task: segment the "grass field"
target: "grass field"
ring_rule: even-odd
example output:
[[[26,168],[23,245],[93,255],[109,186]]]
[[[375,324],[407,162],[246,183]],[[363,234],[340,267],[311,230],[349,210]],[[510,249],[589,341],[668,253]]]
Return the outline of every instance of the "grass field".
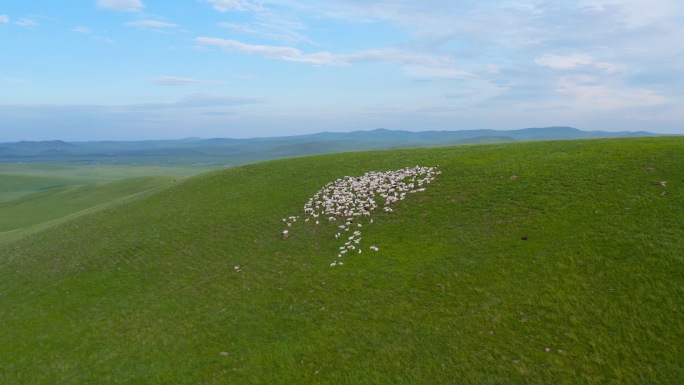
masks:
[[[133,163],[129,159],[118,164],[89,164],[73,162],[38,161],[30,163],[6,162],[0,162],[0,202],[7,202],[33,193],[61,187],[86,185],[94,183],[120,180],[139,177],[160,176],[172,176],[183,177],[197,174],[212,169],[208,166],[194,166],[178,164],[158,165]]]
[[[684,138],[641,138],[481,145],[325,155],[257,163],[194,176],[150,194],[83,215],[0,247],[0,383],[241,384],[470,384],[491,383],[568,384],[649,384],[682,383],[684,370]],[[339,247],[334,224],[294,223],[287,239],[282,239],[283,217],[301,212],[305,201],[325,184],[342,177],[417,165],[440,165],[442,173],[427,190],[395,205],[393,213],[374,213],[374,223],[363,228],[364,243],[381,249],[347,258],[344,266],[329,267]]]
[[[71,217],[84,211],[141,193],[176,181],[176,177],[170,176],[157,176],[155,177],[140,177],[104,182],[99,182],[83,185],[73,185],[62,187],[54,187],[23,196],[8,202],[0,203],[0,243],[7,242],[52,225],[52,222],[62,220],[66,217]],[[36,181],[31,177],[31,182]]]
[[[0,244],[13,240],[51,225],[56,221],[75,215],[86,210],[140,193],[189,176],[209,170],[210,166],[179,164],[168,162],[164,165],[144,164],[138,163],[130,159],[116,159],[121,164],[93,164],[78,162],[36,161],[32,163],[0,162]]]

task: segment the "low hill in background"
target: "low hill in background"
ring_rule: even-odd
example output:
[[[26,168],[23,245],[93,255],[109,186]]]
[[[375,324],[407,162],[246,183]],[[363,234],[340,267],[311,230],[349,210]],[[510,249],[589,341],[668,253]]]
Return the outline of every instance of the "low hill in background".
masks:
[[[76,142],[70,143],[60,141],[26,142],[0,143],[0,160],[73,160],[85,158],[102,162],[110,162],[119,159],[131,158],[140,161],[152,159],[166,161],[183,159],[187,162],[196,159],[218,161],[222,164],[235,164],[286,157],[337,152],[395,148],[403,148],[481,143],[519,141],[654,136],[658,135],[646,132],[625,132],[583,131],[569,127],[547,127],[506,131],[486,130],[434,131],[415,132],[380,129],[345,133],[332,133],[328,132],[307,135],[264,138],[240,139],[226,139],[222,138],[208,139],[191,138],[175,140]]]
[[[217,170],[168,185],[161,190],[81,216],[0,247],[0,377],[4,383],[269,384],[322,383],[334,384],[503,383],[611,383],[655,384],[680,382],[684,359],[684,297],[681,273],[684,267],[684,138],[643,138],[496,144],[336,154],[279,160]],[[340,247],[335,223],[296,222],[288,228],[281,219],[302,214],[305,202],[328,182],[373,171],[395,170],[414,165],[440,165],[442,174],[420,194],[411,194],[388,212],[373,213],[374,223],[363,226],[363,244],[380,248],[347,257],[344,266],[329,267]]]

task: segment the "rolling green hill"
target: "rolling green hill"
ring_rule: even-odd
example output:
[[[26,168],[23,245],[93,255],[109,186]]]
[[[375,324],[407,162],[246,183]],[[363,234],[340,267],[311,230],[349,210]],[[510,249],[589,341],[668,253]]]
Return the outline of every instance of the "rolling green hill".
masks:
[[[70,162],[66,163],[0,163],[0,244],[13,240],[51,225],[53,221],[65,219],[98,206],[108,204],[140,193],[209,169],[210,165],[205,166],[199,165],[192,166],[172,165],[137,164],[106,165],[95,163]]]
[[[45,227],[52,221],[65,217],[77,214],[81,211],[101,205],[105,205],[164,185],[173,182],[177,178],[172,176],[149,176],[102,182],[93,183],[82,185],[66,184],[71,180],[65,180],[63,185],[54,185],[54,180],[48,178],[49,186],[37,191],[6,202],[0,202],[0,244],[9,240],[18,238],[26,234]],[[46,183],[44,179],[31,176],[21,176],[13,177],[14,185],[25,188],[32,187],[41,182]]]
[[[573,384],[656,384],[681,382],[684,368],[684,138],[643,138],[496,144],[322,155],[265,162],[218,170],[185,179],[162,190],[70,220],[0,247],[0,383],[35,384],[57,383],[184,384],[469,384],[492,383]],[[359,176],[369,171],[395,170],[416,165],[440,165],[441,175],[420,194],[412,194],[394,206],[394,212],[375,212],[374,222],[363,227],[364,242],[380,249],[348,257],[343,266],[329,267],[339,247],[334,223],[294,222],[286,239],[281,236],[287,215],[303,215],[303,204],[324,185],[344,176]]]
[[[11,172],[4,172],[0,171],[0,202],[5,202],[14,200],[28,194],[53,188],[57,188],[75,184],[82,181],[76,180],[67,176],[53,175],[40,175]]]

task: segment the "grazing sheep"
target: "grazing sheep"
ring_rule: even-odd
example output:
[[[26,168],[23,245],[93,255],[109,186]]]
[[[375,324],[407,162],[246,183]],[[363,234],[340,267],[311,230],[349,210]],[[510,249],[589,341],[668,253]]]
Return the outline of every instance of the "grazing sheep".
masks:
[[[373,211],[381,207],[383,211],[389,213],[393,212],[392,205],[406,199],[407,195],[425,191],[425,186],[431,184],[440,173],[439,166],[431,167],[422,167],[418,165],[393,171],[381,172],[370,171],[359,177],[345,176],[327,184],[310,198],[305,204],[303,210],[306,216],[305,223],[322,215],[328,216],[328,222],[335,222],[338,218],[344,220],[345,225],[338,225],[339,229],[345,232],[350,231],[350,227],[354,222],[371,216]],[[357,248],[350,243],[361,244],[361,232],[357,230],[340,249],[339,258],[348,251]],[[289,228],[300,216],[291,216],[283,220]],[[342,265],[342,262],[334,261],[331,266]],[[356,223],[356,228],[363,228],[363,223]],[[380,250],[375,246],[370,246],[371,250],[376,251]],[[336,239],[341,238],[341,232],[335,234]],[[283,239],[288,236],[287,229],[283,234]],[[373,219],[369,218],[367,224],[374,223]],[[358,247],[358,254],[363,251]],[[315,224],[321,223],[316,219]]]

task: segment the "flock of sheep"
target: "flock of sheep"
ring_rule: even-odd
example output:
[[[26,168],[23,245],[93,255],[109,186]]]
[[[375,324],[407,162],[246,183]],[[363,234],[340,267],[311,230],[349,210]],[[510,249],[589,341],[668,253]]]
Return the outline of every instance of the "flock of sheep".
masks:
[[[362,254],[361,244],[361,230],[364,225],[373,223],[373,219],[369,218],[374,210],[381,209],[386,212],[393,212],[391,205],[405,199],[408,194],[425,191],[425,186],[431,183],[440,172],[439,166],[431,167],[416,166],[412,168],[408,167],[396,171],[378,172],[371,171],[360,177],[352,177],[348,176],[329,183],[311,197],[304,206],[304,222],[314,221],[317,226],[322,222],[337,225],[338,231],[334,238],[346,241],[343,245],[339,247],[337,258],[329,265],[334,266],[343,265],[342,257],[352,253]],[[291,216],[282,220],[288,228],[301,217]],[[283,238],[287,238],[290,231],[286,229],[282,233]],[[370,245],[369,250],[378,251],[378,247]]]

